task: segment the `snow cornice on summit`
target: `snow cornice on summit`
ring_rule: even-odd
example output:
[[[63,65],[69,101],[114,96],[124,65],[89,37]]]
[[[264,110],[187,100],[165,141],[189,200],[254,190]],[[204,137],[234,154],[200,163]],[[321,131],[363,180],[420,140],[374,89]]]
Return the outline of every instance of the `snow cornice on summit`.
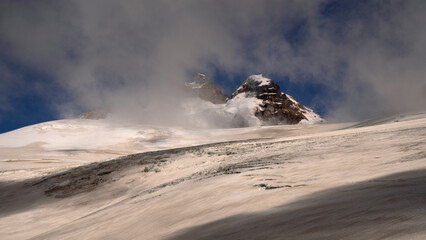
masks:
[[[262,74],[257,74],[259,75],[252,75],[248,78],[251,79],[252,79],[260,83],[258,86],[263,86],[270,85],[271,83],[271,79],[269,79],[265,77],[264,78]]]

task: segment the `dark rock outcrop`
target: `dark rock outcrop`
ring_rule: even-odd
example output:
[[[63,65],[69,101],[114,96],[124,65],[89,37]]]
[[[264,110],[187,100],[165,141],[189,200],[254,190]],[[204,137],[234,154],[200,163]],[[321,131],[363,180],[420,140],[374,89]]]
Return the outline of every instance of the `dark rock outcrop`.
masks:
[[[208,78],[206,75],[198,73],[194,77],[193,81],[191,82],[186,83],[186,87],[189,95],[193,97],[197,97],[207,101],[209,101],[215,104],[225,104],[228,98],[224,93],[224,91],[215,84],[212,79]]]
[[[272,80],[265,78],[261,75],[252,75],[233,93],[231,99],[233,99],[237,96],[244,93],[247,96],[252,96],[263,101],[255,111],[255,116],[261,120],[266,125],[272,125],[285,123],[290,124],[296,124],[304,120],[308,122],[320,122],[324,120],[320,116],[310,109],[297,102],[293,97],[281,92],[280,87]]]
[[[93,119],[91,120],[105,119],[107,117],[108,113],[105,111],[99,110],[101,111],[93,111],[84,113],[79,115],[77,118],[82,119]]]

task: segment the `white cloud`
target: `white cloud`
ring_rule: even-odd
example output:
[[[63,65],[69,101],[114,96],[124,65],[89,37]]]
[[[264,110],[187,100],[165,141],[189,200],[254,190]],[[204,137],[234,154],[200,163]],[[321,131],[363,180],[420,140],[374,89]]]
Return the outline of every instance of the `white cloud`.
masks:
[[[333,108],[328,109],[331,116],[341,120],[368,117],[378,113],[414,110],[425,106],[424,63],[426,59],[425,47],[425,19],[422,9],[426,4],[422,1],[394,1],[390,4],[368,3],[345,22],[343,31],[336,35],[335,30],[339,23],[320,14],[324,1],[89,1],[63,1],[39,1],[31,3],[16,1],[3,1],[0,5],[0,42],[7,57],[52,76],[72,96],[73,102],[56,106],[65,113],[76,113],[82,110],[109,108],[136,119],[155,122],[161,119],[171,120],[178,117],[180,111],[176,107],[181,95],[180,88],[193,69],[211,74],[215,65],[228,74],[250,74],[255,73],[278,74],[290,76],[292,81],[311,81],[325,85],[331,90],[340,92],[345,98],[315,98]],[[304,40],[296,52],[282,36],[293,27],[294,21],[305,21],[306,27],[301,34]],[[337,77],[341,67],[344,62],[346,71],[343,77]],[[306,79],[296,78],[301,75],[313,76]]]

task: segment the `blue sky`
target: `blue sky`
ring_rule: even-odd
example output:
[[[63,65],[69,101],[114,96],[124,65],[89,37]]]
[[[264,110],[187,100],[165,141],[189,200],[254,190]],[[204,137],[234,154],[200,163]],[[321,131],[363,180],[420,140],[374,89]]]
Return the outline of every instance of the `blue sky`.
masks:
[[[230,95],[249,75],[261,73],[277,82],[284,91],[333,121],[359,120],[399,112],[421,110],[426,106],[426,86],[424,61],[426,63],[425,2],[413,0],[377,1],[332,1],[328,0],[308,1],[173,1],[88,1],[78,0],[62,2],[48,0],[35,2],[1,1],[0,9],[0,132],[5,132],[31,124],[74,116],[82,112],[97,109],[112,109],[131,116],[139,108],[152,109],[152,119],[164,117],[161,112],[176,110],[169,104],[178,94],[174,90],[198,71],[207,74]]]

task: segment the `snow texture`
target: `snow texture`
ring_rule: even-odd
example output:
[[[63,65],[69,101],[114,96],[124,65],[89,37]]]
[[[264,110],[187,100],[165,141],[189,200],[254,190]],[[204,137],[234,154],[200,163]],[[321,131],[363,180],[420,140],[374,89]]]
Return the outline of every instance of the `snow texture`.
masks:
[[[271,82],[271,80],[267,78],[263,77],[263,75],[261,74],[257,75],[252,75],[248,78],[250,78],[260,83],[258,86],[266,86],[270,84]]]
[[[308,119],[304,120],[306,119],[301,120],[299,124],[313,124],[324,123],[325,121],[320,115],[316,113],[311,109],[305,106],[303,107],[306,108],[302,110],[303,115]],[[294,106],[298,106],[300,103],[296,101],[293,97],[287,94],[285,95],[293,102]]]
[[[419,113],[371,120],[360,123],[306,125],[291,125],[251,128],[213,130],[161,128],[107,122],[103,120],[64,120],[38,124],[0,135],[0,230],[0,239],[142,239],[223,239],[388,239],[425,239],[426,211],[424,207],[426,167],[426,113]],[[162,146],[167,141],[169,147],[162,150],[132,154],[122,149],[134,149],[134,137],[144,139],[141,144]],[[83,146],[79,141],[87,143],[85,155],[78,151],[61,151],[56,147],[66,147],[70,150],[77,150]],[[247,97],[233,103],[239,106],[254,107]],[[112,152],[121,153],[111,160],[103,157]],[[97,131],[106,139],[96,138],[91,140]],[[187,145],[182,148],[175,148],[186,141]],[[114,139],[124,134],[119,141]],[[210,144],[200,145],[203,141]]]
[[[0,191],[0,239],[141,239],[219,239],[353,239],[384,239],[392,236],[396,239],[424,239],[426,223],[425,196],[426,156],[425,150],[426,114],[419,114],[372,120],[357,124],[292,125],[254,128],[230,129],[214,131],[194,130],[183,130],[183,134],[170,134],[163,140],[180,142],[193,138],[193,142],[188,147],[135,154],[123,154],[110,161],[95,162],[94,156],[121,149],[119,145],[108,146],[107,150],[91,149],[91,155],[79,155],[80,166],[66,160],[73,154],[55,158],[47,158],[43,153],[52,154],[51,150],[35,148],[33,144],[14,148],[0,147]],[[59,139],[75,138],[75,134],[91,139],[93,129],[105,131],[113,138],[129,131],[135,133],[142,131],[144,136],[160,131],[154,127],[107,123],[103,121],[62,120],[27,127],[0,136],[3,146],[7,139],[22,141],[16,146],[42,139],[52,144]],[[85,140],[89,146],[99,146],[101,139]],[[82,147],[78,141],[69,142],[69,148]],[[218,143],[198,146],[201,139]],[[27,151],[26,157],[10,160],[9,156],[17,156]],[[242,99],[237,105],[254,106]],[[45,171],[37,176],[27,173]],[[241,137],[238,141],[232,141],[237,134]],[[158,138],[155,144],[163,144]]]

